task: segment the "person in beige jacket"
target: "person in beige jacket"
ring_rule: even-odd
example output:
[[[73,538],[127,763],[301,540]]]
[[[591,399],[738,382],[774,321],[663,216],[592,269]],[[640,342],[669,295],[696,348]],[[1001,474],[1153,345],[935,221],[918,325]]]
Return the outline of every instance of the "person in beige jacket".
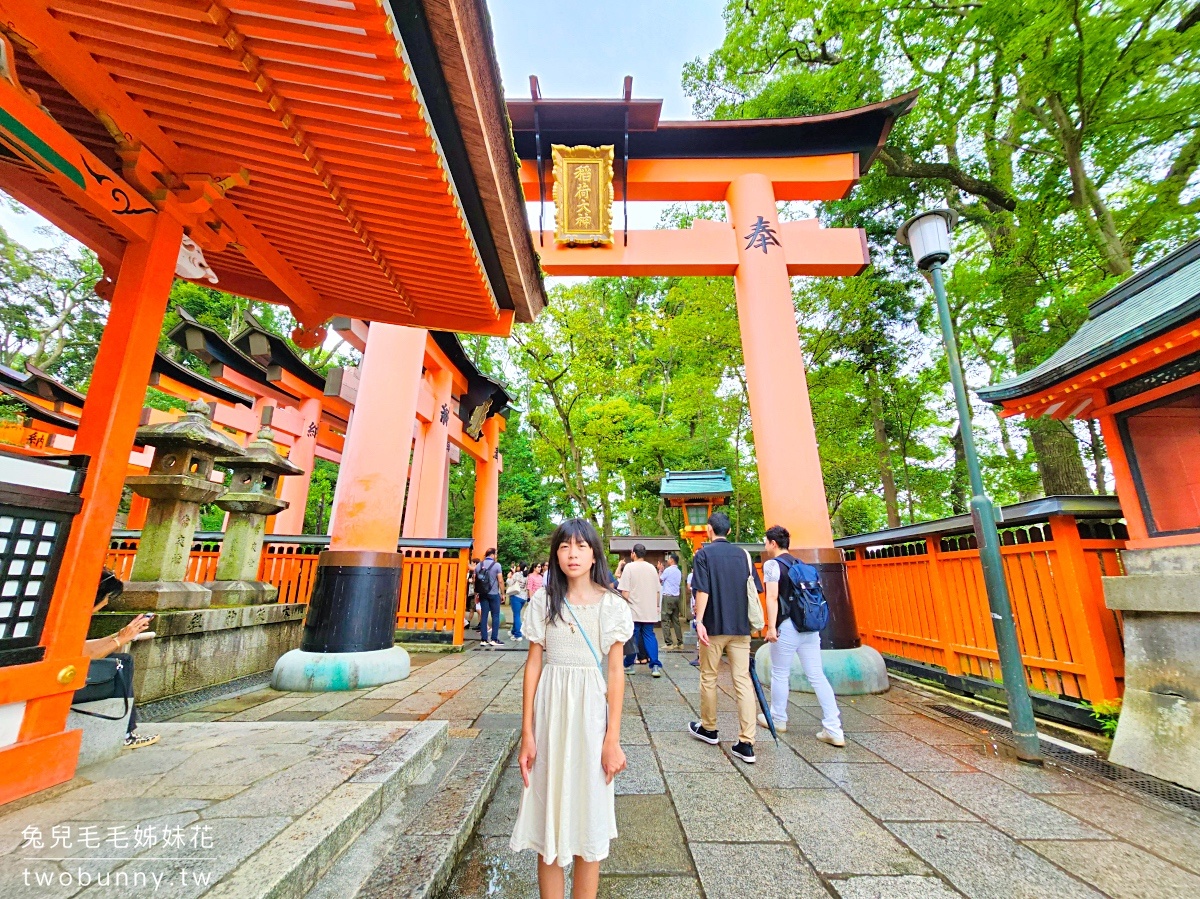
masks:
[[[630,562],[624,566],[619,583],[619,590],[631,604],[635,631],[635,643],[639,642],[647,655],[652,676],[659,678],[662,674],[662,667],[658,654],[657,640],[654,628],[661,618],[661,587],[657,570],[654,565],[645,560],[646,548],[639,542],[632,549]],[[625,654],[624,665],[627,674],[634,672],[635,654]]]

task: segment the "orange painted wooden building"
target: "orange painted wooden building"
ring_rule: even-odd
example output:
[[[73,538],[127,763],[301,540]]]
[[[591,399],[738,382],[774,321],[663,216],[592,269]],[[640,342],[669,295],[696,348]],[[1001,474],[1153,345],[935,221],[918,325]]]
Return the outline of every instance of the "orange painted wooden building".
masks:
[[[296,342],[316,345],[332,315],[352,316],[373,321],[363,374],[392,389],[360,390],[355,416],[376,436],[390,434],[383,418],[402,420],[406,445],[416,416],[426,327],[506,335],[513,321],[531,321],[545,300],[511,151],[505,114],[483,8],[465,0],[394,3],[348,0],[334,9],[295,0],[116,2],[69,0],[0,0],[0,187],[97,252],[106,274],[99,290],[112,304],[73,447],[90,458],[82,499],[40,635],[40,659],[0,668],[0,705],[17,725],[0,753],[0,802],[64,780],[74,772],[80,733],[64,730],[67,709],[88,665],[81,649],[154,358],[169,288],[178,271],[246,297],[286,305],[299,322]],[[334,523],[334,549],[395,554],[407,476],[380,477],[393,460],[351,440],[343,456],[344,506],[357,512]]]
[[[1125,281],[1091,305],[1088,319],[1061,349],[1036,368],[1003,383],[977,391],[982,399],[1002,406],[1002,414],[1061,419],[1090,418],[1099,421],[1129,530],[1128,550],[1200,543],[1200,406],[1200,243],[1198,239]]]

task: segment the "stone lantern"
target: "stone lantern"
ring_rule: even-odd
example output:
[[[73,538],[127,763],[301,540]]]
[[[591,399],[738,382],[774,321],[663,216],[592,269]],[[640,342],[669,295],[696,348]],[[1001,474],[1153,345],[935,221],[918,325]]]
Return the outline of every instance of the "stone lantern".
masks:
[[[276,497],[277,482],[281,476],[304,474],[303,470],[280,455],[275,449],[272,432],[269,428],[273,407],[263,409],[263,428],[241,454],[216,459],[217,463],[233,470],[230,490],[215,503],[229,513],[227,525],[214,581],[204,585],[211,590],[213,604],[238,605],[274,603],[279,593],[276,587],[257,580],[264,534],[266,517],[287,509],[290,503]]]
[[[201,401],[193,401],[178,421],[142,427],[137,432],[137,440],[156,449],[149,474],[127,478],[127,484],[139,495],[150,501],[129,583],[119,598],[109,604],[112,610],[202,609],[210,604],[211,593],[204,585],[184,581],[201,505],[208,503],[225,493],[225,485],[210,478],[218,453],[224,458],[242,456],[243,450],[234,440],[211,427],[211,409]]]

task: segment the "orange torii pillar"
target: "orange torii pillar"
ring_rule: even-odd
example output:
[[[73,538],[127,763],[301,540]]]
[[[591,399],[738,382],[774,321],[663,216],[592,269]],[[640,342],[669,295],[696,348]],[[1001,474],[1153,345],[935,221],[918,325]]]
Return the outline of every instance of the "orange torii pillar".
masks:
[[[503,466],[503,460],[499,450],[499,434],[504,428],[504,418],[499,415],[493,415],[486,420],[483,426],[483,440],[487,453],[486,459],[477,460],[474,501],[473,555],[482,559],[488,549],[495,549],[498,541],[498,508],[499,476]]]
[[[781,232],[772,182],[764,175],[750,172],[734,179],[727,190],[727,202],[737,242],[738,264],[733,275],[765,525],[780,524],[789,530],[794,554],[818,566],[831,608],[831,624],[821,635],[825,649],[851,649],[860,645],[841,552],[835,548],[797,326],[793,295],[784,249],[775,236]]]
[[[277,689],[291,691],[351,690],[406,678],[409,671],[408,654],[393,643],[400,588],[402,557],[398,550],[408,471],[403,459],[412,438],[412,423],[416,419],[426,336],[425,330],[373,323],[368,333],[360,384],[343,455],[334,505],[330,549],[321,554],[300,648],[284,654],[275,666],[271,684]]]
[[[317,436],[321,420],[322,408],[321,399],[313,397],[302,401],[298,409],[304,422],[304,430],[296,439],[288,455],[288,460],[303,470],[303,475],[282,479],[280,497],[289,503],[288,508],[276,515],[272,534],[302,534],[317,445]]]
[[[417,516],[416,512],[419,480],[423,462],[426,439],[427,426],[418,419],[414,424],[414,433],[412,443],[411,460],[409,464],[409,487],[405,505],[402,529],[402,537],[417,537]]]
[[[442,367],[430,372],[433,400],[431,420],[424,428],[420,466],[413,465],[412,483],[416,485],[415,518],[412,537],[440,537],[443,524],[442,506],[449,472],[448,440],[454,370]]]

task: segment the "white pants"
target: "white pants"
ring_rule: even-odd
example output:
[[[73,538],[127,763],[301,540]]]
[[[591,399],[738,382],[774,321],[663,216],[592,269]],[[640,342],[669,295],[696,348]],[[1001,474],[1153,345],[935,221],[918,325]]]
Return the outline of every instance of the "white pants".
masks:
[[[779,640],[770,646],[772,674],[771,683],[771,706],[772,716],[776,724],[786,723],[789,691],[790,673],[793,656],[798,655],[805,675],[814,690],[822,711],[822,726],[833,737],[843,736],[839,710],[833,691],[823,670],[820,652],[820,634],[816,632],[798,632],[790,620],[785,620],[778,630]]]

